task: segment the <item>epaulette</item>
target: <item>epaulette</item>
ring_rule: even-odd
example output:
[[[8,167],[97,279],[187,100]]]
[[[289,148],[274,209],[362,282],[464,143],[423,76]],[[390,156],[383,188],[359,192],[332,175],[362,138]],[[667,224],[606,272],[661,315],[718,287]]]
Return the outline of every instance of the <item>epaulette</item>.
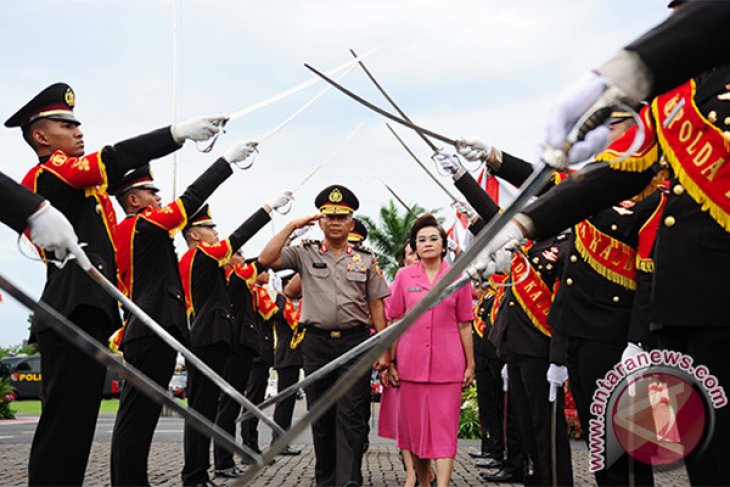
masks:
[[[353,247],[355,250],[363,252],[363,253],[374,254],[374,251],[370,248],[364,245],[354,244]]]
[[[314,239],[302,239],[298,245],[304,247],[312,245],[317,245],[317,246],[321,245],[321,241]]]

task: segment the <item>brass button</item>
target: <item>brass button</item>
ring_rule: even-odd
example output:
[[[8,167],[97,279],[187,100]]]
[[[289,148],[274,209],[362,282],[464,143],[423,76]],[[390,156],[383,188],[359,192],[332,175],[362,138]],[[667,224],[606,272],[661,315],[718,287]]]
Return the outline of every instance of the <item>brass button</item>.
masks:
[[[673,193],[676,195],[681,195],[685,192],[685,188],[682,185],[678,184],[672,188]]]
[[[103,266],[104,265],[101,264],[97,265],[97,267],[98,269],[103,271]]]
[[[664,219],[664,223],[666,227],[673,227],[676,222],[675,218],[672,216],[668,216]]]
[[[95,206],[95,210],[97,214],[101,215],[102,213],[102,208],[100,204],[98,204]]]
[[[513,307],[515,305],[514,301],[510,301],[509,304],[510,307]]]
[[[616,224],[612,224],[610,228],[612,231],[616,231],[618,228]]]
[[[536,264],[539,262],[539,258],[538,257],[534,257],[532,260],[533,263]]]
[[[615,296],[612,298],[613,302],[618,303],[620,299],[618,296]]]
[[[713,110],[708,114],[707,118],[709,122],[715,124],[713,123],[717,122],[718,118],[717,112],[714,110]]]
[[[571,255],[570,257],[570,261],[571,263],[575,263],[579,260],[578,259],[576,255]]]
[[[572,278],[567,278],[566,281],[566,285],[571,286],[572,286],[573,282]]]
[[[543,269],[543,266],[542,265],[538,265],[538,269],[541,269],[539,270]]]
[[[336,339],[342,338],[341,337],[342,335],[340,331],[336,330],[334,330],[330,332],[330,337]]]

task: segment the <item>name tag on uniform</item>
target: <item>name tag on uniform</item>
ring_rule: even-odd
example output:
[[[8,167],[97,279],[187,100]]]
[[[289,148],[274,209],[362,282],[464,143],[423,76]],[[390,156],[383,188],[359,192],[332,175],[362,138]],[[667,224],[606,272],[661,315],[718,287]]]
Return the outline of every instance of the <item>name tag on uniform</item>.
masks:
[[[327,267],[327,264],[323,262],[313,262],[313,267],[317,269],[323,269]]]
[[[407,291],[410,292],[418,292],[423,290],[423,288],[419,286],[413,286],[415,287],[411,287],[407,288]]]

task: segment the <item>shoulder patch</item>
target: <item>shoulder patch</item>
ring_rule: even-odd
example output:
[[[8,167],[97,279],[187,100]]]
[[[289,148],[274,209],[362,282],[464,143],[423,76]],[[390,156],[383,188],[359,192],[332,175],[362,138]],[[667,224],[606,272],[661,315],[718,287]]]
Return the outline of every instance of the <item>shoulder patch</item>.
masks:
[[[305,240],[301,240],[299,244],[294,246],[299,246],[304,247],[314,245],[318,246],[322,243],[318,240],[314,239],[303,239]]]
[[[369,254],[373,254],[374,253],[372,249],[366,246],[362,245],[355,244],[354,247],[355,250],[365,253]]]

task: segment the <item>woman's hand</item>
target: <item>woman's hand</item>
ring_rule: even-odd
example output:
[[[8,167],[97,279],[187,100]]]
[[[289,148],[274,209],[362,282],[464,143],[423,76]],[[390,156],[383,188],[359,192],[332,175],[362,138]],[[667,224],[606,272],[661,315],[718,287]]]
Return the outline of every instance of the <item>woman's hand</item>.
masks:
[[[462,383],[462,387],[465,388],[469,387],[473,383],[475,376],[475,370],[474,366],[467,366],[465,371],[464,376]]]
[[[388,369],[388,380],[391,387],[398,387],[399,385],[399,377],[395,363],[391,363]]]

